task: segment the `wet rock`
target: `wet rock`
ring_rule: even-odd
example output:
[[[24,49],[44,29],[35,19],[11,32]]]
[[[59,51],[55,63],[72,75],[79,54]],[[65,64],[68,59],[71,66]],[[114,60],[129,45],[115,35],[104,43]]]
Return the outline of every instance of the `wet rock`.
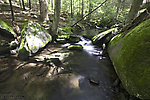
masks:
[[[92,53],[94,56],[102,56],[103,55],[103,51],[99,51]]]
[[[71,43],[76,43],[80,41],[81,40],[80,37],[78,37],[74,35],[70,35],[68,42]]]
[[[78,44],[74,44],[76,45],[71,45],[67,47],[69,50],[79,50],[79,51],[83,50],[83,49],[82,45]]]
[[[116,30],[118,28],[113,28],[111,29],[110,29],[101,33],[97,35],[92,38],[92,43],[96,45],[102,46],[104,43],[108,43],[112,37],[113,36],[112,31]]]
[[[15,50],[10,50],[10,53],[13,55],[17,54],[17,51]]]
[[[122,83],[123,87],[127,90],[130,95],[133,95],[139,98],[144,99],[150,99],[150,79],[149,75],[150,67],[150,52],[149,54],[150,48],[150,33],[149,35],[150,29],[150,19],[143,22],[137,26],[132,30],[124,36],[124,34],[120,34],[114,37],[111,41],[109,45],[108,52],[112,62],[119,77]]]
[[[67,43],[66,39],[57,38],[57,40],[56,38],[57,43],[63,44]]]
[[[35,54],[37,51],[45,46],[46,46],[46,44],[52,40],[52,37],[51,36],[40,24],[32,22],[29,22],[25,24],[23,29],[21,33],[21,43],[19,48],[19,52],[18,56],[20,60],[26,60],[28,59],[25,59],[29,57],[29,53],[31,56],[31,54]]]
[[[98,80],[95,80],[94,78],[90,78],[88,79],[90,84],[94,86],[98,86],[100,84]]]
[[[80,41],[81,40],[80,37],[76,36],[77,35],[64,34],[62,35],[58,35],[58,38],[56,39],[57,43],[65,44],[66,43],[76,43]]]

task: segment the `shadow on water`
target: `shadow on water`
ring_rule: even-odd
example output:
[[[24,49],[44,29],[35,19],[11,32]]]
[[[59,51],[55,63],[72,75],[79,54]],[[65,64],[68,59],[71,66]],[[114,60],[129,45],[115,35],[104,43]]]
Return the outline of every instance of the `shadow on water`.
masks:
[[[91,45],[91,41],[85,39],[81,37],[81,38],[83,40],[76,44],[81,44],[83,47],[83,51],[76,51],[74,52],[74,56],[70,57],[69,61],[68,62],[69,64],[63,67],[67,70],[69,70],[70,73],[66,73],[62,74],[58,77],[57,76],[57,80],[56,84],[58,82],[57,86],[61,86],[59,88],[60,91],[58,91],[55,93],[53,95],[54,98],[50,98],[52,99],[63,100],[112,100],[112,99],[114,92],[112,85],[116,77],[113,67],[108,57],[97,56],[93,56],[93,53],[96,52],[101,51],[101,49]]]

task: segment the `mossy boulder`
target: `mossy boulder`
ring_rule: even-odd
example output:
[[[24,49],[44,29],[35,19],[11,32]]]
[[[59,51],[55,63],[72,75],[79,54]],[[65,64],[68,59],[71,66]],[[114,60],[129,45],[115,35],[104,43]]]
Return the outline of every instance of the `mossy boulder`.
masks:
[[[63,35],[58,35],[58,38],[56,40],[57,42],[62,44],[69,43],[76,43],[80,41],[81,40],[80,37],[79,37],[75,35],[65,34],[61,34]]]
[[[92,38],[92,43],[96,45],[100,45],[100,46],[104,43],[105,43],[109,42],[113,35],[112,32],[113,31],[117,30],[117,28],[113,28],[108,30],[107,30],[101,33],[100,33]]]
[[[116,71],[122,83],[125,88],[130,94],[142,99],[150,99],[150,19],[143,22],[137,26],[126,35],[120,34],[114,37],[111,41],[109,45],[108,52],[113,64]]]
[[[40,24],[32,22],[29,22],[25,24],[21,32],[21,44],[20,44],[18,57],[22,60],[27,60],[28,56],[37,52],[37,51],[45,46],[46,46],[46,44],[52,40],[52,39],[51,35],[47,32],[48,31],[44,29]]]
[[[13,30],[11,26],[7,23],[1,20],[0,21],[0,54],[5,54],[10,53],[11,48],[12,49],[15,49],[18,45],[18,43],[19,42],[15,41],[16,36],[17,36],[15,32]]]
[[[17,35],[16,34],[13,30],[11,26],[7,23],[1,20],[0,21],[0,36],[8,40],[9,41],[10,41],[14,40]]]

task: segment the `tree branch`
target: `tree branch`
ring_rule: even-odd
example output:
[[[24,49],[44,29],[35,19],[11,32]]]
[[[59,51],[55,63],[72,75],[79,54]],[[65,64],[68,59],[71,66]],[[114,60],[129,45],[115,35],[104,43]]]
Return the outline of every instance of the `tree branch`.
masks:
[[[73,27],[78,23],[84,19],[84,18],[88,16],[99,8],[105,3],[108,1],[106,0],[103,2],[97,7],[86,15],[75,23],[76,24],[74,24],[70,27]]]

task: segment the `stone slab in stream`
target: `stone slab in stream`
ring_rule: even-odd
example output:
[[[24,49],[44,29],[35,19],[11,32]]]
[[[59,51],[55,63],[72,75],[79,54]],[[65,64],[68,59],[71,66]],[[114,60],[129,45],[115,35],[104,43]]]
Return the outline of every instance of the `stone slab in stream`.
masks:
[[[19,59],[23,60],[27,60],[29,56],[30,55],[36,53],[37,51],[45,46],[46,46],[46,44],[52,40],[52,37],[51,36],[40,24],[32,22],[29,22],[25,24],[23,30],[21,32],[21,43],[19,49],[19,53],[18,55]]]

